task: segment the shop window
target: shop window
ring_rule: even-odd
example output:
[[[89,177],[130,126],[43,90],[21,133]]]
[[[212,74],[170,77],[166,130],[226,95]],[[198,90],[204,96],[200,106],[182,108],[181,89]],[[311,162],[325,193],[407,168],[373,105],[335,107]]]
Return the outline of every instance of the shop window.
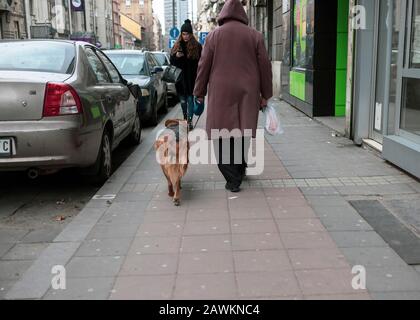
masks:
[[[307,0],[294,0],[293,25],[293,54],[292,59],[294,67],[304,68],[307,63],[306,59],[307,55],[306,53],[307,49],[306,40],[307,32],[306,28],[307,26]]]
[[[412,29],[412,34],[410,48],[410,67],[413,68],[420,68],[420,0],[414,0],[413,3]]]
[[[401,110],[401,115],[400,128],[411,133],[415,134],[420,136],[420,79],[410,79],[406,78],[404,81],[404,89],[403,102]]]

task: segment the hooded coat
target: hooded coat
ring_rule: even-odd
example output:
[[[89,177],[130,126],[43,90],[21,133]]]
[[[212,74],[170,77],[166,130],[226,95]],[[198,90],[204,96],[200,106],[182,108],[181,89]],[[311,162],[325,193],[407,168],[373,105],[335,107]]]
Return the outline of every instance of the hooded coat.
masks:
[[[198,67],[198,72],[195,84],[194,95],[198,97],[204,97],[208,94],[208,103],[206,128],[207,134],[211,139],[211,130],[216,129],[220,130],[225,129],[229,130],[240,129],[243,135],[245,130],[250,129],[255,137],[256,133],[261,97],[268,99],[273,96],[272,79],[272,69],[262,34],[254,29],[248,26],[248,18],[244,9],[239,0],[227,0],[218,18],[219,26],[207,36],[206,41]]]

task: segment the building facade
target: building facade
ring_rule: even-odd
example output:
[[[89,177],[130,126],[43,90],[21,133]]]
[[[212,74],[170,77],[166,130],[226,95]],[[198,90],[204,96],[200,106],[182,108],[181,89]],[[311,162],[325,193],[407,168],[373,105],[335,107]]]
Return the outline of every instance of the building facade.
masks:
[[[339,131],[359,145],[368,144],[382,153],[383,158],[419,178],[420,175],[420,1],[415,0],[256,0],[248,2],[248,10],[251,24],[265,35],[266,44],[273,62],[274,80],[278,95],[295,107],[310,116],[337,121],[340,125]]]
[[[0,39],[18,39],[27,38],[27,31],[25,21],[25,9],[24,0],[0,0]]]
[[[121,24],[120,17],[120,1],[118,0],[112,0],[113,28],[113,48],[119,49],[122,48]]]
[[[153,15],[153,30],[154,36],[153,51],[156,51],[164,49],[163,39],[162,30],[162,26],[160,21],[157,15]]]
[[[189,17],[188,13],[189,13],[189,0],[165,0],[164,6],[165,22],[165,34],[169,34],[170,30],[175,26],[180,29],[185,20]],[[175,16],[175,21],[174,19]]]

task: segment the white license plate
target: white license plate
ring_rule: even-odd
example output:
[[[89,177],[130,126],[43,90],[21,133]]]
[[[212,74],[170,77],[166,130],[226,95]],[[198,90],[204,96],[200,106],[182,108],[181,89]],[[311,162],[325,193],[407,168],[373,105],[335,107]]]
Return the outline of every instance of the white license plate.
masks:
[[[0,156],[10,156],[12,153],[12,143],[11,139],[0,139]]]

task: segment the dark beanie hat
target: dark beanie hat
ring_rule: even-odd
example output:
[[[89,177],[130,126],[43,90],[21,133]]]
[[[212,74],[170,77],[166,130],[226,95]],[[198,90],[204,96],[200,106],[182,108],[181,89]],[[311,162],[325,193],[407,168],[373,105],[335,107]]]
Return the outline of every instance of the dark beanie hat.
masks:
[[[193,29],[192,27],[191,20],[188,19],[184,21],[184,23],[181,28],[181,32],[184,32],[193,33]]]

